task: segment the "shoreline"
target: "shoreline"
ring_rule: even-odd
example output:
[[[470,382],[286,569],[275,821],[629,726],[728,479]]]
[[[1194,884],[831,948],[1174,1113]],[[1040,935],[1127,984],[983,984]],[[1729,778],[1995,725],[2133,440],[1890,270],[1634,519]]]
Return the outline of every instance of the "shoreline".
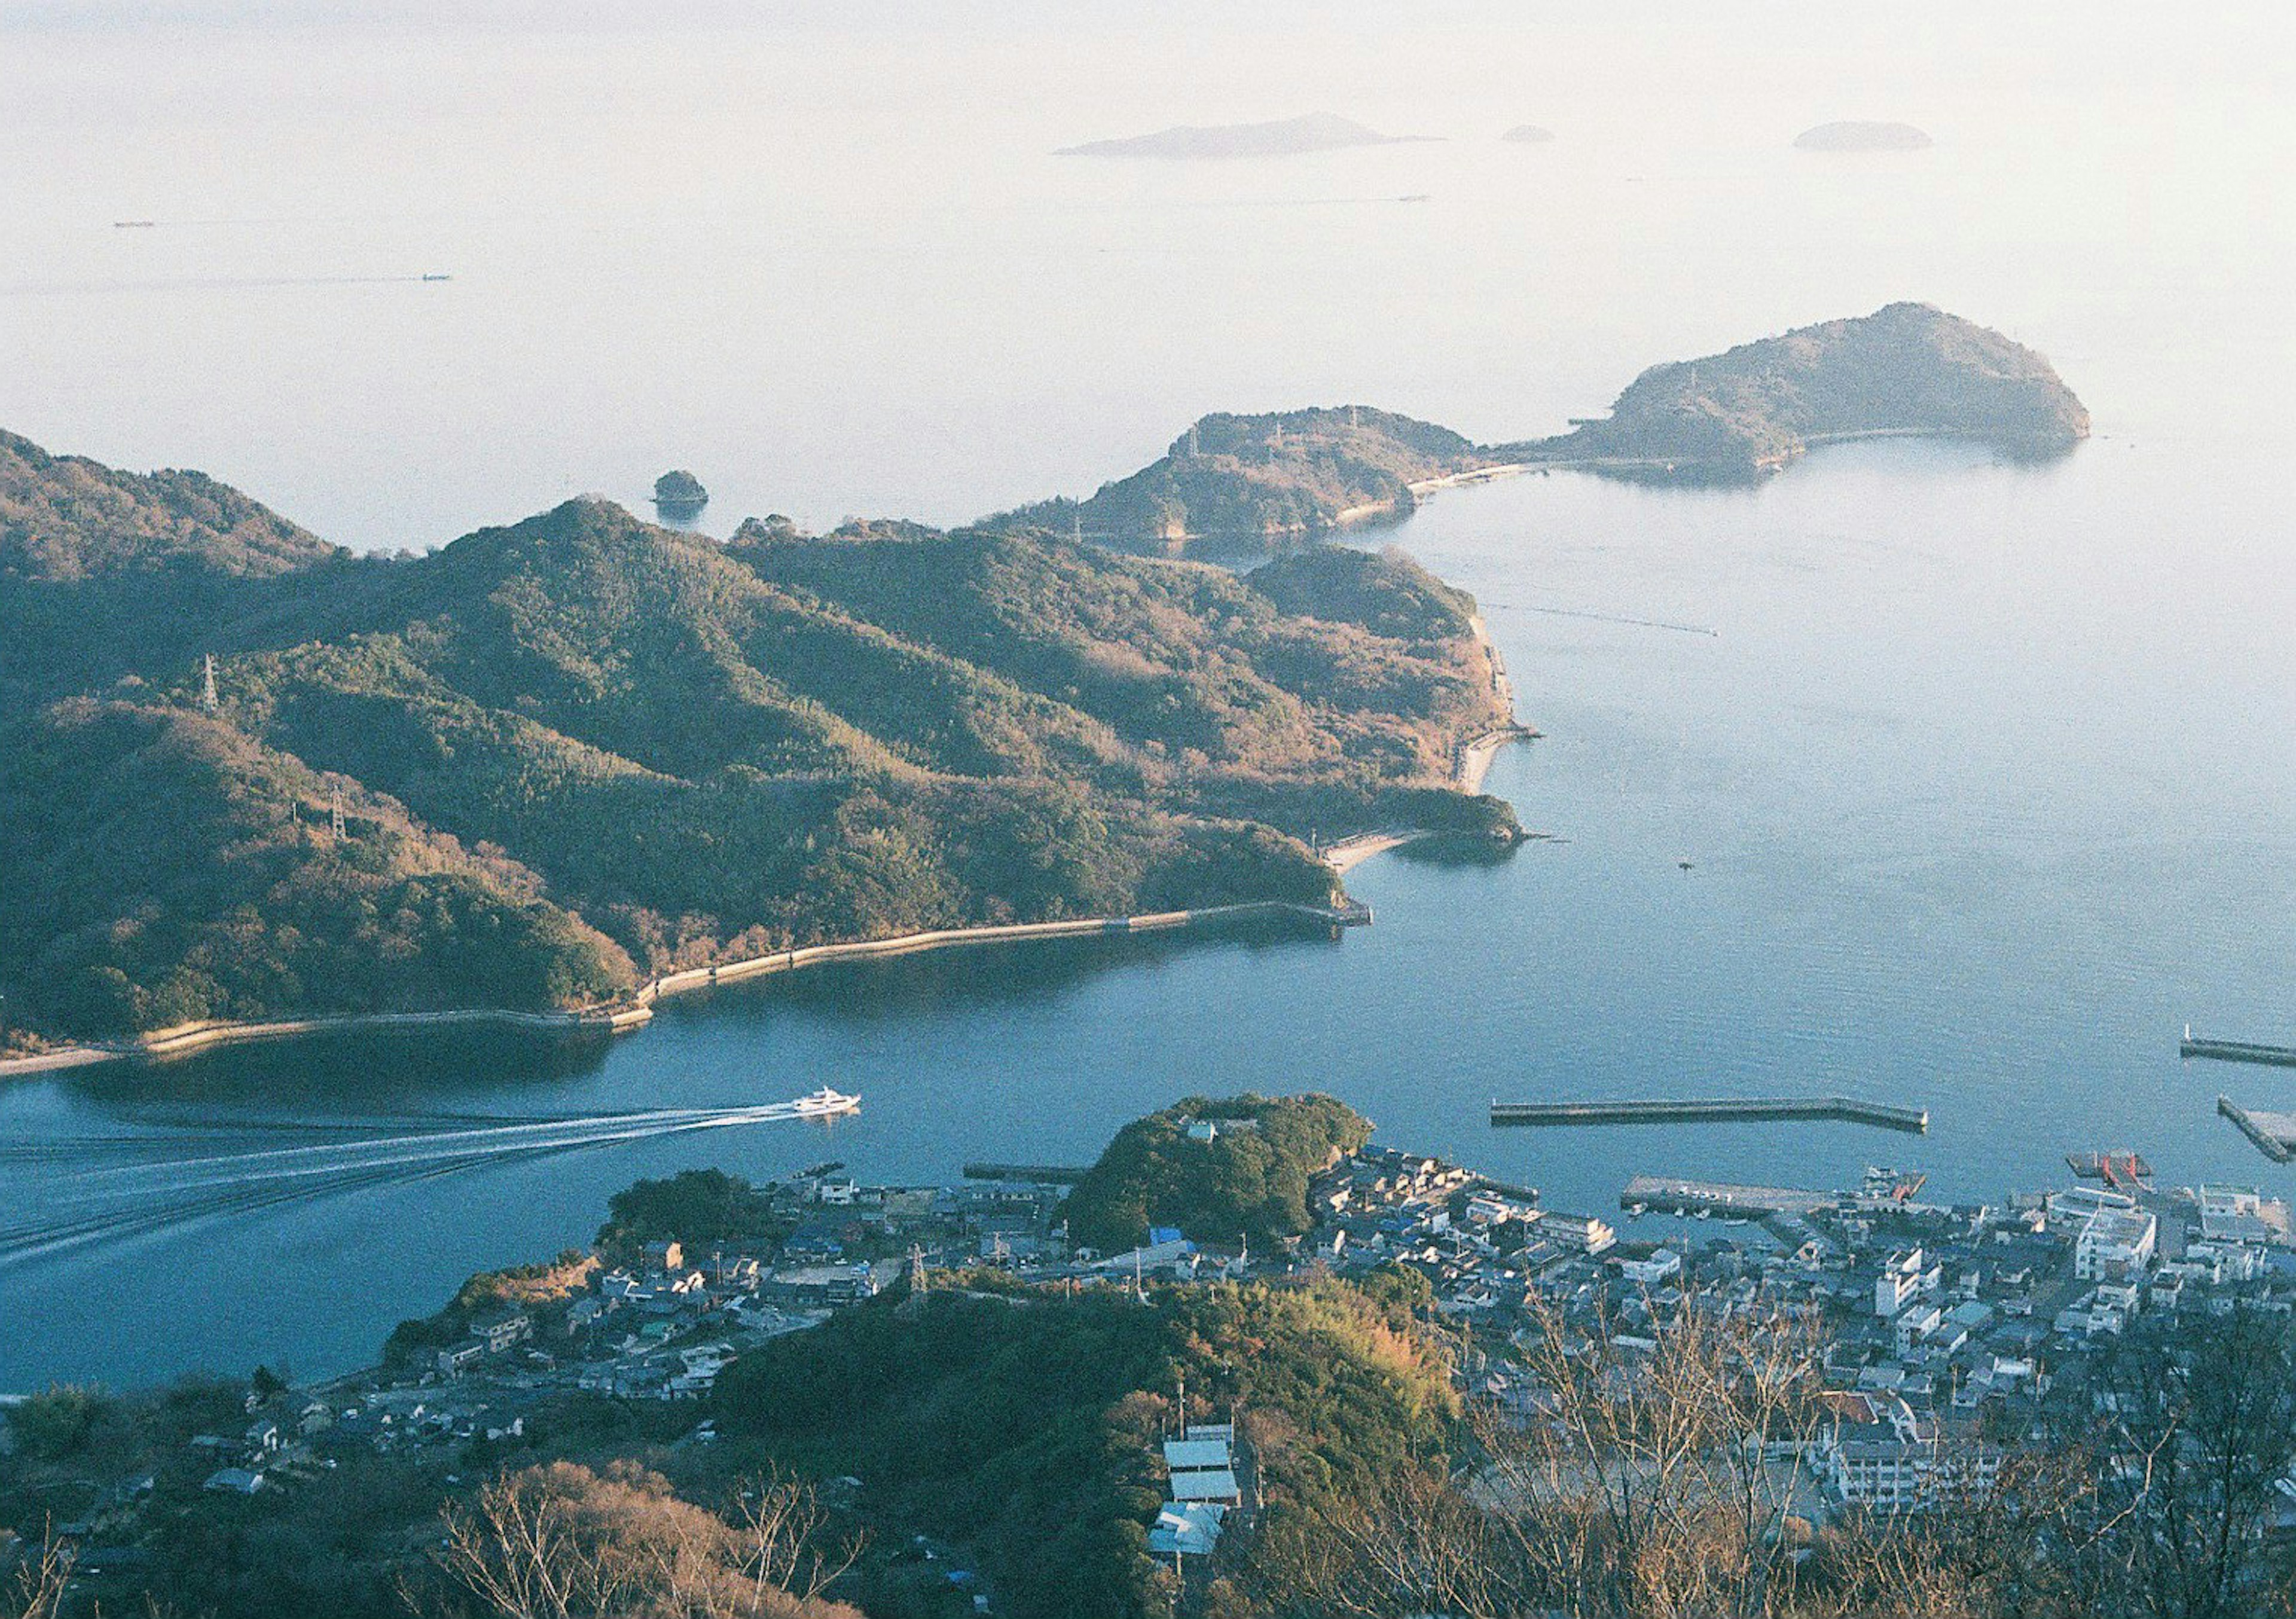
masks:
[[[659,976],[618,1002],[581,1009],[535,1011],[497,1008],[322,1015],[305,1018],[184,1024],[117,1043],[73,1046],[0,1061],[0,1082],[77,1067],[122,1062],[160,1063],[227,1046],[364,1032],[403,1032],[490,1025],[557,1035],[614,1035],[638,1031],[652,1020],[654,1005],[663,999],[837,961],[880,959],[974,945],[1164,931],[1254,916],[1294,916],[1336,928],[1369,923],[1369,908],[1345,898],[1328,907],[1280,900],[1250,901],[1171,912],[932,930],[883,938],[798,947]]]
[[[116,1043],[78,1044],[0,1061],[0,1083],[84,1067],[122,1062],[160,1063],[227,1046],[362,1032],[401,1032],[488,1025],[560,1035],[617,1035],[643,1029],[662,999],[836,961],[880,959],[945,949],[1041,939],[1165,931],[1250,916],[1293,915],[1338,928],[1371,922],[1370,909],[1341,893],[1332,906],[1268,899],[1152,913],[930,930],[885,938],[814,944],[655,976],[621,1000],[578,1009],[537,1010],[491,1008],[322,1015],[245,1021],[217,1020],[175,1026]],[[1492,761],[1505,745],[1539,735],[1514,719],[1513,682],[1480,614],[1470,617],[1471,634],[1489,662],[1491,686],[1507,721],[1456,745],[1453,786],[1470,796],[1478,794]],[[1431,829],[1406,827],[1363,831],[1313,853],[1339,877],[1376,855],[1431,836]],[[1525,469],[1508,467],[1458,476],[1477,482]]]

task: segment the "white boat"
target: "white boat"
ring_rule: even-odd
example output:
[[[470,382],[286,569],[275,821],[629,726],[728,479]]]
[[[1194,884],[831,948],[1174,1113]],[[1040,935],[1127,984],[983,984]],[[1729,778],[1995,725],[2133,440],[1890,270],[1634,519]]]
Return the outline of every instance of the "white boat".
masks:
[[[857,1094],[840,1093],[826,1085],[816,1091],[794,1100],[791,1105],[798,1116],[827,1118],[852,1114],[858,1110],[861,1099]]]

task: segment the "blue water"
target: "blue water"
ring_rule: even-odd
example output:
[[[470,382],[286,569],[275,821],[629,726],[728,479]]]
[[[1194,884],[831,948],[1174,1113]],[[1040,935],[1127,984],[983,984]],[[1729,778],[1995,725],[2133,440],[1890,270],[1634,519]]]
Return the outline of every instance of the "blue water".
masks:
[[[63,1142],[43,1169],[0,1164],[0,1225],[25,1222],[86,1188],[84,1136],[201,1124],[259,1148],[278,1122],[477,1115],[554,1116],[781,1099],[827,1082],[865,1096],[859,1118],[641,1141],[360,1190],[0,1264],[5,1385],[75,1375],[126,1384],[190,1367],[283,1360],[307,1372],[360,1363],[394,1320],[434,1307],[469,1270],[543,1255],[588,1236],[611,1189],[697,1161],[764,1176],[835,1156],[867,1179],[947,1181],[968,1157],[1085,1160],[1121,1121],[1190,1092],[1332,1091],[1374,1117],[1382,1137],[1540,1186],[1554,1206],[1608,1211],[1637,1171],[1829,1186],[1878,1161],[1929,1172],[1932,1196],[1982,1199],[2062,1179],[2064,1151],[2135,1146],[2170,1184],[2221,1177],[2296,1190],[2212,1112],[2218,1089],[2264,1106],[2296,1104],[2296,1073],[2179,1062],[2181,1025],[2253,1039],[2296,1035],[2296,717],[2281,636],[2292,604],[2273,535],[2232,524],[2157,528],[2225,486],[2192,448],[2103,438],[2053,468],[2002,467],[1972,448],[1903,445],[1834,449],[1753,492],[1669,493],[1557,474],[1444,495],[1389,537],[1478,593],[1542,740],[1503,752],[1488,783],[1550,838],[1492,867],[1381,857],[1349,879],[1378,920],[1338,941],[1292,935],[1046,944],[842,967],[666,1007],[651,1029],[600,1051],[541,1057],[501,1041],[245,1051],[171,1067],[157,1098],[135,1075],[60,1076],[0,1093],[0,1139]],[[1933,1115],[1926,1139],[1832,1124],[1493,1132],[1493,1098],[1824,1092],[1919,1103]]]
[[[1834,1182],[1876,1161],[1929,1171],[1939,1195],[1983,1198],[2062,1177],[2063,1151],[2136,1147],[2169,1180],[2296,1184],[2212,1116],[2215,1094],[2296,1108],[2296,1072],[2178,1063],[2180,1027],[2296,1043],[2296,568],[2289,565],[2296,229],[2286,209],[2288,13],[2224,0],[2179,17],[1939,0],[1920,20],[1806,0],[1725,9],[1683,0],[1558,20],[1509,4],[1123,7],[1028,0],[992,8],[448,6],[0,8],[0,428],[129,466],[199,465],[348,544],[426,546],[593,488],[636,503],[665,467],[692,466],[715,491],[707,527],[777,509],[819,527],[857,511],[954,522],[1141,466],[1200,412],[1363,401],[1496,439],[1561,429],[1647,365],[1906,297],[1932,300],[2042,348],[2093,408],[2098,437],[2057,466],[2016,469],[1949,446],[1838,448],[1752,491],[1663,492],[1557,474],[1443,495],[1389,536],[1480,596],[1541,741],[1501,756],[1488,783],[1553,838],[1489,868],[1377,860],[1350,879],[1377,925],[1325,938],[1096,941],[854,966],[678,1005],[609,1051],[544,1056],[492,1041],[239,1051],[147,1075],[69,1075],[0,1088],[0,1393],[64,1376],[134,1385],[193,1367],[357,1365],[398,1318],[434,1309],[466,1273],[586,1239],[615,1187],[698,1161],[766,1175],[838,1156],[866,1177],[942,1181],[968,1157],[1083,1158],[1122,1120],[1192,1091],[1330,1089],[1404,1142],[1542,1186],[1556,1206],[1607,1209],[1636,1171]],[[858,1120],[669,1137],[393,1182],[37,1252],[26,1235],[101,1207],[125,1133],[146,1157],[263,1150],[382,1116],[545,1116],[782,1099],[828,1082],[865,1095]],[[1832,1125],[1492,1132],[1493,1097],[1844,1091],[1928,1106],[1926,1140]],[[1323,109],[1439,140],[1259,162],[1122,165],[1049,157],[1075,140]],[[1791,150],[1796,130],[1836,117],[1909,118],[1938,137],[1931,151],[1833,159]],[[1495,139],[1524,120],[1559,133],[1536,149]]]

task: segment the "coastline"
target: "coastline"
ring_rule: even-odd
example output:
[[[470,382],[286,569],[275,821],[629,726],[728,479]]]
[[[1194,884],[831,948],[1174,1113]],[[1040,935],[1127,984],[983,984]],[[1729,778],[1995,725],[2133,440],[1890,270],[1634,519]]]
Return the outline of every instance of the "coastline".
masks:
[[[1295,916],[1335,928],[1369,922],[1369,909],[1349,900],[1329,907],[1269,899],[1163,912],[933,930],[884,938],[801,947],[658,976],[621,1001],[586,1008],[538,1011],[494,1008],[329,1015],[254,1021],[218,1020],[176,1026],[118,1043],[72,1046],[0,1062],[0,1082],[75,1067],[117,1062],[162,1062],[226,1046],[357,1032],[401,1032],[488,1025],[553,1034],[613,1035],[637,1031],[652,1020],[656,1002],[758,977],[843,961],[878,959],[972,945],[1168,930],[1253,916]]]
[[[1331,907],[1271,899],[1152,913],[930,930],[885,938],[803,946],[657,976],[619,1001],[578,1009],[537,1010],[493,1008],[327,1015],[247,1021],[212,1020],[174,1026],[119,1042],[68,1046],[0,1061],[0,1082],[109,1062],[166,1062],[220,1047],[347,1033],[419,1031],[486,1025],[558,1035],[617,1035],[644,1028],[661,999],[841,961],[881,959],[938,950],[1041,939],[1164,931],[1250,916],[1293,915],[1337,928],[1370,923],[1370,910],[1342,894]],[[1471,617],[1471,634],[1489,662],[1492,691],[1508,721],[1456,744],[1452,782],[1463,793],[1477,794],[1496,753],[1508,743],[1539,734],[1514,719],[1513,683],[1482,617]],[[1405,827],[1360,832],[1316,852],[1339,877],[1378,854],[1428,837],[1431,829]],[[1473,481],[1517,470],[1510,467],[1460,476]]]

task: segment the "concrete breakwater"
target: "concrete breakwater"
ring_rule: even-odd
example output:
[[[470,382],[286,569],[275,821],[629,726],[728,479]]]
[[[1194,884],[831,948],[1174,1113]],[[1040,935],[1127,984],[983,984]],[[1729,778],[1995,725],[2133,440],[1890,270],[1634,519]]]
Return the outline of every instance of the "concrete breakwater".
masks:
[[[1735,1120],[1847,1122],[1916,1133],[1928,1131],[1928,1110],[1870,1102],[1845,1096],[1807,1098],[1644,1099],[1546,1103],[1491,1103],[1490,1123],[1495,1126],[1571,1126],[1618,1124],[1716,1122]]]
[[[550,1010],[488,1008],[336,1015],[250,1021],[210,1020],[175,1026],[113,1043],[74,1047],[25,1059],[0,1060],[0,1080],[93,1063],[128,1060],[167,1061],[227,1045],[354,1033],[421,1033],[459,1027],[496,1027],[553,1036],[613,1035],[639,1029],[652,1018],[652,1006],[662,998],[835,961],[879,959],[967,945],[1152,932],[1250,917],[1294,917],[1335,928],[1369,923],[1372,912],[1358,902],[1344,900],[1331,907],[1269,900],[1148,914],[933,930],[882,939],[800,947],[665,975],[650,981],[624,1000],[586,1008]]]
[[[2272,1162],[2285,1164],[2296,1156],[2296,1116],[2243,1108],[2220,1094],[2217,1100],[2218,1113],[2233,1123]]]
[[[648,1008],[662,998],[835,961],[881,959],[947,948],[1040,939],[1147,933],[1245,918],[1292,916],[1336,928],[1369,923],[1370,909],[1352,901],[1334,906],[1316,906],[1292,902],[1266,901],[1130,916],[934,930],[870,941],[857,941],[795,948],[661,976],[642,986],[632,999],[638,1007]]]
[[[2296,1067],[2296,1049],[2256,1043],[2195,1037],[2188,1026],[2180,1043],[2179,1057],[2277,1066]]]

